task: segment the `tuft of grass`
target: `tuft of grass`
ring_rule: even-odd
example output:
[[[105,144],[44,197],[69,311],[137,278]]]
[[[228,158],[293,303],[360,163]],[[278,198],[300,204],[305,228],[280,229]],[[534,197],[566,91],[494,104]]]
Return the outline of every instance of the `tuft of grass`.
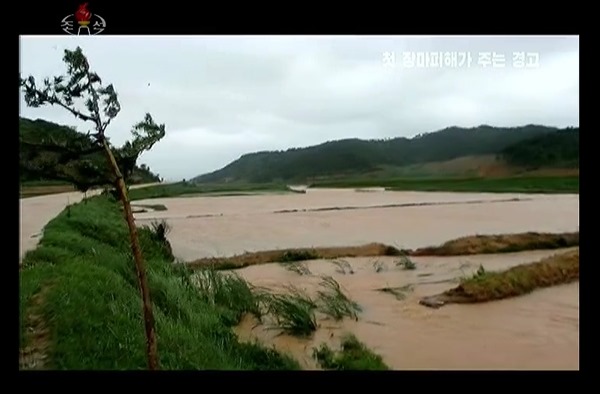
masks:
[[[253,315],[260,320],[262,316],[259,300],[256,295],[253,287],[236,273],[230,272],[224,273],[207,268],[197,272],[194,276],[194,283],[199,290],[200,295],[208,304],[220,307],[231,312],[231,316],[234,324],[239,323],[244,314],[249,313]]]
[[[311,272],[305,263],[299,262],[295,262],[291,263],[287,263],[281,264],[288,270],[296,273],[299,275],[311,275]]]
[[[282,253],[279,259],[280,262],[296,262],[301,261],[318,259],[319,255],[315,251],[309,250],[287,250]]]
[[[275,319],[277,326],[285,333],[296,336],[305,337],[310,336],[318,327],[317,321],[315,313],[316,305],[310,297],[298,289],[290,287],[290,292],[282,294],[275,294],[265,295],[264,302],[266,302],[268,311]]]
[[[408,293],[412,292],[414,290],[414,286],[409,284],[409,285],[402,286],[398,287],[387,287],[379,289],[377,290],[379,291],[390,294],[394,295],[397,300],[401,301],[405,299],[407,297]]]
[[[336,266],[336,272],[340,273],[341,274],[354,274],[354,270],[350,264],[347,260],[343,260],[339,259],[338,260],[334,260],[330,262]]]
[[[406,255],[402,255],[395,263],[396,266],[401,268],[405,270],[415,270],[416,268],[416,264]]]
[[[384,271],[386,268],[386,264],[378,260],[377,260],[373,262],[373,267],[376,273],[378,273]]]
[[[323,289],[318,291],[318,295],[319,311],[332,318],[337,321],[341,320],[345,317],[350,317],[358,321],[358,315],[362,310],[359,304],[353,301],[344,294],[338,282],[330,276],[326,276],[322,278],[320,286]]]
[[[128,240],[128,230],[118,203],[108,196],[95,196],[87,202],[71,205],[69,218],[66,209],[47,224],[38,247],[25,255],[20,270],[20,338],[21,368],[39,368],[65,370],[138,370],[146,368],[144,328],[137,278]],[[138,228],[142,250],[147,266],[158,339],[158,352],[161,370],[224,370],[299,369],[299,364],[288,357],[263,347],[240,343],[231,328],[241,310],[252,310],[254,303],[247,301],[251,293],[238,282],[238,290],[202,293],[194,284],[189,270],[173,263],[150,228]],[[223,279],[217,283],[227,282],[230,289],[235,279]]]
[[[387,370],[391,369],[383,362],[382,356],[376,354],[370,350],[353,335],[347,335],[342,339],[341,349],[337,352],[333,351],[329,346],[323,344],[318,348],[313,349],[313,356],[322,368],[328,370]]]

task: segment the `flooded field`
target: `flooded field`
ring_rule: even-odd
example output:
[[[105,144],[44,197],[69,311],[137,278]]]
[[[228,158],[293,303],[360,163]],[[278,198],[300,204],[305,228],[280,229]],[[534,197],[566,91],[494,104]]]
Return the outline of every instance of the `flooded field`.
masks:
[[[289,352],[307,368],[317,368],[311,353],[313,348],[325,343],[335,347],[345,333],[351,332],[371,349],[382,356],[387,365],[394,369],[579,369],[579,292],[578,283],[540,290],[519,298],[474,305],[450,305],[434,310],[419,305],[419,298],[455,287],[460,276],[473,274],[481,265],[487,270],[499,270],[540,259],[560,251],[535,251],[514,254],[455,257],[415,257],[416,270],[404,270],[395,265],[395,258],[389,257],[344,259],[352,267],[343,273],[339,266],[327,261],[317,260],[303,263],[311,274],[300,275],[287,269],[281,264],[270,264],[247,267],[236,272],[254,285],[274,289],[290,284],[314,295],[319,285],[321,275],[331,276],[339,283],[346,294],[363,308],[358,320],[346,319],[340,323],[325,319],[318,320],[320,327],[311,339],[303,339],[281,334],[268,324],[256,326],[254,318],[247,318],[237,330],[241,338],[275,344],[279,349]],[[380,291],[385,288],[396,289],[395,294]]]
[[[149,224],[153,220],[165,218],[173,228],[169,237],[177,257],[186,261],[207,257],[220,257],[248,252],[283,248],[333,246],[350,246],[379,242],[402,248],[415,248],[439,244],[448,240],[468,235],[522,232],[528,231],[551,232],[579,231],[579,195],[541,195],[466,193],[390,192],[379,191],[359,192],[352,190],[310,190],[305,194],[290,194],[218,197],[189,197],[136,201],[137,204],[165,204],[167,211],[135,214],[139,225]]]
[[[394,257],[348,258],[345,271],[331,261],[315,260],[302,263],[309,270],[302,275],[276,263],[246,267],[236,272],[254,285],[274,289],[290,283],[311,293],[315,291],[322,275],[332,276],[362,309],[358,320],[346,319],[340,323],[319,319],[319,328],[311,339],[300,339],[285,335],[247,317],[236,330],[241,338],[273,344],[280,350],[291,352],[307,368],[316,368],[311,349],[323,342],[336,345],[344,333],[351,332],[375,352],[393,369],[579,369],[579,283],[543,289],[521,297],[475,305],[448,305],[440,309],[430,309],[418,304],[420,297],[436,294],[454,287],[462,276],[469,275],[482,266],[487,270],[498,270],[535,261],[561,251],[553,250],[509,254],[444,257],[413,257],[417,269],[405,270],[398,266]],[[566,232],[579,230],[579,195],[531,195],[464,193],[438,193],[335,190],[310,190],[305,194],[214,197],[191,197],[138,201],[139,204],[165,204],[167,211],[136,214],[139,225],[165,218],[173,228],[169,235],[176,257],[186,261],[206,257],[229,256],[245,252],[294,247],[349,246],[380,242],[403,248],[415,248],[439,244],[461,236],[532,231],[545,232]],[[384,288],[396,289],[391,293],[380,290]]]

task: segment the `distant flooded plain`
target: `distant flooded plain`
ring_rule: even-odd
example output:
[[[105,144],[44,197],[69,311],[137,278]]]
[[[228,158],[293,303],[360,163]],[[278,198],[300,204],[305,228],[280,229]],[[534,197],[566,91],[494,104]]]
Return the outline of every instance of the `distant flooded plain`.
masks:
[[[538,290],[524,296],[481,304],[445,306],[439,309],[429,309],[417,303],[421,297],[436,294],[456,286],[461,277],[473,274],[481,265],[487,270],[501,270],[520,264],[532,262],[562,251],[554,250],[492,255],[441,257],[414,257],[415,271],[398,268],[394,257],[346,258],[352,273],[342,271],[331,261],[317,260],[305,262],[310,274],[301,275],[275,263],[248,267],[235,271],[254,285],[275,288],[290,284],[312,293],[316,290],[321,275],[329,275],[339,282],[345,293],[363,308],[358,320],[347,319],[341,322],[320,320],[318,330],[312,338],[300,339],[284,335],[247,317],[236,330],[242,339],[264,341],[292,354],[307,368],[317,368],[311,350],[322,343],[337,344],[344,333],[351,332],[394,369],[579,369],[579,284],[575,283]],[[516,194],[402,192],[309,189],[306,194],[291,194],[215,197],[188,197],[139,201],[135,204],[164,204],[168,211],[136,213],[138,224],[146,224],[157,219],[166,219],[172,228],[169,238],[176,256],[185,261],[279,248],[361,245],[372,242],[381,242],[403,248],[414,248],[440,244],[448,240],[469,235],[527,232],[569,232],[579,230],[579,195],[538,195]],[[383,287],[402,289],[402,297],[382,291]]]

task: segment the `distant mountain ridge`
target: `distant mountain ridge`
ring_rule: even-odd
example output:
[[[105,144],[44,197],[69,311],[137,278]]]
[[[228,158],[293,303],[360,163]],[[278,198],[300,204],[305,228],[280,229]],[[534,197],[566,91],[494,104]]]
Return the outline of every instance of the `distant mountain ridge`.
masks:
[[[401,137],[375,140],[347,139],[327,142],[304,148],[291,148],[284,151],[263,151],[245,154],[219,170],[196,177],[191,181],[200,182],[229,182],[236,181],[247,182],[302,181],[316,177],[339,176],[372,172],[387,166],[399,167],[415,164],[450,160],[465,156],[497,154],[511,156],[514,152],[505,150],[519,143],[563,131],[576,130],[578,143],[578,128],[561,129],[554,127],[530,124],[525,126],[508,128],[485,125],[471,128],[449,127],[435,132],[420,134],[412,138]]]
[[[83,133],[77,132],[75,128],[58,124],[41,119],[34,120],[19,116],[20,162],[20,182],[56,180],[66,181],[76,174],[81,179],[81,183],[92,185],[97,183],[98,172],[94,170],[95,166],[108,169],[106,159],[103,152],[99,152],[83,155],[78,159],[74,157],[68,160],[64,159],[64,154],[59,153],[62,147],[76,146],[88,148],[92,147],[92,138]],[[144,164],[138,165],[125,159],[121,160],[117,158],[123,172],[127,172],[127,181],[132,184],[159,182],[161,179],[159,175],[152,172],[150,168]]]

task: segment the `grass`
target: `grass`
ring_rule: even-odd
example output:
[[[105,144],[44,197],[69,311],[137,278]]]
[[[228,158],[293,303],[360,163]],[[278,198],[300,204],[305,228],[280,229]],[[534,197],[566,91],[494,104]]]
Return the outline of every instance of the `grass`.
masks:
[[[288,270],[296,273],[299,275],[311,275],[311,270],[307,267],[305,263],[301,262],[293,262],[291,263],[282,263],[283,266]]]
[[[468,236],[449,241],[441,245],[437,246],[421,248],[416,250],[410,251],[410,255],[415,256],[446,256],[519,252],[523,251],[541,249],[555,249],[571,247],[579,245],[579,232],[559,233],[546,233],[529,232],[525,233]]]
[[[382,187],[396,191],[433,191],[466,192],[547,193],[579,193],[579,176],[513,176],[500,178],[482,177],[461,178],[417,179],[406,178],[362,179],[348,179],[314,182],[310,187],[339,188]]]
[[[330,262],[336,266],[335,272],[342,274],[354,274],[354,271],[351,265],[347,260],[337,259]]]
[[[107,196],[97,196],[87,202],[71,205],[69,217],[65,210],[48,224],[38,247],[25,255],[20,270],[20,368],[48,368],[62,370],[140,370],[146,368],[145,341],[140,298],[135,270],[129,247],[128,232],[118,204]],[[151,228],[139,228],[142,249],[147,265],[158,338],[158,351],[162,369],[264,370],[299,369],[299,364],[288,356],[257,345],[238,342],[232,328],[241,312],[252,312],[254,304],[243,299],[212,292],[204,293],[195,286],[189,271],[174,263],[168,248]],[[221,284],[248,294],[242,284],[232,279]]]
[[[386,270],[387,267],[386,267],[385,263],[379,260],[377,260],[372,263],[373,267],[376,273],[379,273]]]
[[[319,310],[326,315],[333,318],[334,320],[339,321],[346,317],[350,317],[358,321],[358,313],[362,311],[362,309],[358,304],[347,297],[343,292],[338,282],[331,277],[325,276],[322,280],[320,287],[323,289],[318,291],[318,296]]]
[[[212,195],[246,195],[253,192],[293,192],[284,184],[273,183],[255,184],[246,183],[216,184],[197,184],[190,182],[177,182],[179,183],[165,184],[130,190],[129,195],[132,200],[141,200],[157,198],[165,198],[181,196]]]
[[[318,291],[314,298],[301,289],[290,285],[285,287],[285,291],[278,293],[262,292],[260,299],[262,314],[272,316],[275,322],[274,328],[281,329],[283,333],[301,337],[309,337],[318,327],[317,312],[339,321],[347,317],[358,320],[358,314],[362,308],[344,294],[339,284],[332,277],[323,277]]]
[[[314,357],[322,368],[328,370],[389,370],[390,368],[383,362],[382,357],[376,354],[370,350],[353,335],[347,335],[342,339],[341,349],[337,352],[332,350],[329,346],[323,343],[320,347],[313,350]]]
[[[416,268],[416,264],[406,255],[402,255],[395,263],[396,266],[401,268],[405,270],[415,270]]]
[[[379,289],[377,290],[379,291],[393,295],[397,300],[401,301],[407,298],[408,293],[412,292],[414,288],[414,286],[409,284],[409,285],[402,286],[398,287],[387,287]]]
[[[309,296],[297,289],[290,288],[291,292],[283,294],[272,294],[266,298],[269,313],[274,316],[278,327],[288,334],[296,336],[305,337],[309,336],[318,328],[317,319],[315,314],[316,304]]]
[[[486,271],[482,266],[470,277],[463,278],[458,286],[439,295],[431,297],[426,297],[425,304],[430,301],[441,306],[448,303],[479,303],[503,299],[527,294],[537,289],[556,285],[569,283],[579,280],[579,249],[573,251],[557,254],[532,263],[515,266],[507,270],[495,272]]]

